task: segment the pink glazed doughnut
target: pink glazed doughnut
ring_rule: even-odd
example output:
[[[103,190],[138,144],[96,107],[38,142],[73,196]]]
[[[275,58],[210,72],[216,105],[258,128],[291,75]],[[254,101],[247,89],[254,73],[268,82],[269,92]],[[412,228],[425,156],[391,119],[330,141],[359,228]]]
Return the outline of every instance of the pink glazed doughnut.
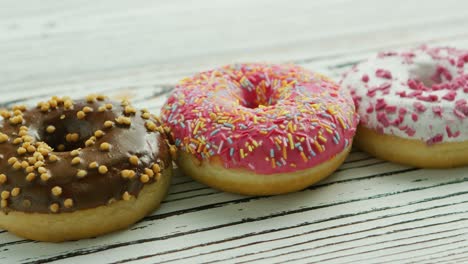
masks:
[[[468,65],[468,51],[459,50],[452,48],[430,48],[423,46],[419,48],[403,52],[392,52],[380,53],[376,57],[359,64],[346,74],[341,83],[343,87],[350,89],[361,120],[356,139],[357,146],[366,151],[380,158],[417,167],[430,168],[444,168],[468,165]]]
[[[170,130],[171,137],[180,151],[177,163],[184,173],[212,187],[230,192],[249,195],[269,195],[285,193],[300,190],[331,174],[343,162],[349,151],[358,121],[351,95],[332,81],[322,75],[310,72],[300,67],[289,65],[240,64],[226,66],[218,69],[200,73],[190,78],[183,79],[175,88],[162,110],[162,120]]]

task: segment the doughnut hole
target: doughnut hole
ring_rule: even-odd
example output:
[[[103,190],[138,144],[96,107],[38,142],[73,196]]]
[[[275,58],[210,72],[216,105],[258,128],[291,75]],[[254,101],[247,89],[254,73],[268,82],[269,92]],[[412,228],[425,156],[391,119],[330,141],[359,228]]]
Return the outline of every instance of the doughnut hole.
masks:
[[[268,85],[265,80],[260,77],[251,77],[249,80],[251,84],[247,88],[243,87],[241,90],[242,92],[239,96],[244,100],[240,103],[246,108],[255,109],[260,107],[258,106],[271,106],[276,104],[278,96],[274,93],[278,93],[277,89],[273,89],[269,83]],[[244,82],[238,81],[242,84]]]
[[[412,80],[421,85],[410,86],[410,88],[417,89],[435,90],[439,90],[438,85],[451,82],[457,75],[456,69],[452,69],[454,66],[447,67],[431,61],[431,62],[420,63],[416,63],[411,68],[409,72],[409,80]]]
[[[59,120],[61,119],[54,119],[52,120],[46,120],[38,127],[39,140],[43,141],[53,148],[55,152],[66,152],[71,151],[78,148],[85,148],[85,141],[91,137],[94,130],[93,125],[85,120],[69,119]],[[47,128],[53,128],[54,131],[52,132]]]

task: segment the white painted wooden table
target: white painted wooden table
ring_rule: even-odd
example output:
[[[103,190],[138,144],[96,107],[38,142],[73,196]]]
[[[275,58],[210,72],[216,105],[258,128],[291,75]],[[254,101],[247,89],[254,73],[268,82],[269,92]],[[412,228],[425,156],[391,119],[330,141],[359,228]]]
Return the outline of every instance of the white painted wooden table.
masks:
[[[468,2],[459,0],[430,1],[402,0],[383,1],[367,0],[306,0],[296,1],[250,0],[190,1],[186,0],[128,1],[51,0],[33,1],[0,0],[0,108],[19,102],[31,104],[55,94],[78,97],[91,92],[104,92],[115,97],[130,96],[138,107],[148,107],[156,113],[177,80],[198,71],[229,63],[250,61],[293,62],[336,78],[353,64],[380,50],[409,47],[423,43],[433,43],[468,48]],[[170,193],[160,209],[128,230],[93,239],[57,244],[32,242],[0,230],[0,263],[54,262],[59,263],[209,263],[276,262],[307,263],[312,262],[337,263],[468,263],[468,169],[438,170],[422,170],[381,161],[355,150],[337,172],[325,180],[301,192],[275,197],[246,197],[224,193],[207,187],[179,174],[175,177]]]

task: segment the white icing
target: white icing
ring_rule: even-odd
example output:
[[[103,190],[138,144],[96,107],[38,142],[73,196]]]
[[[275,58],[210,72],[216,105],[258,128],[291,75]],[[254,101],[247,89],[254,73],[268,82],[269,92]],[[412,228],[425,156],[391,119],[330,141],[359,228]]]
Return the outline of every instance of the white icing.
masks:
[[[438,49],[438,55],[446,57],[442,59],[434,59],[428,53],[426,47],[410,51],[415,55],[410,62],[400,53],[396,56],[378,56],[359,64],[342,79],[342,87],[350,89],[353,93],[355,98],[361,98],[357,108],[359,114],[361,118],[361,125],[388,134],[409,139],[417,139],[427,142],[438,134],[443,136],[442,142],[458,142],[468,140],[468,118],[457,116],[454,112],[457,100],[468,100],[468,93],[464,92],[463,88],[456,90],[457,94],[453,102],[441,98],[450,90],[423,91],[422,96],[437,95],[438,99],[434,102],[427,102],[415,98],[401,97],[396,93],[404,91],[408,94],[415,91],[408,86],[408,79],[418,79],[430,88],[433,83],[430,77],[435,73],[438,65],[445,67],[455,79],[464,73],[467,69],[467,62],[463,67],[459,68],[455,65],[450,64],[448,58],[453,58],[456,62],[462,52],[444,49]],[[398,117],[400,108],[406,108],[407,112],[404,116],[403,122],[398,125],[391,125],[384,127],[377,117],[377,110],[367,114],[368,105],[376,106],[378,98],[385,100],[388,105],[397,107],[396,113],[386,114],[391,122]],[[367,95],[369,89],[385,83],[391,83],[388,95],[378,90],[373,98]],[[392,75],[391,80],[375,76],[378,69],[388,70]],[[426,108],[426,112],[418,112],[414,107],[414,103],[420,103]],[[434,114],[433,107],[439,106],[442,110],[442,116]],[[461,133],[456,137],[449,137],[446,126],[450,127],[451,133]],[[406,126],[414,131],[414,135],[401,128]],[[416,122],[412,120],[412,114],[417,114],[419,118]],[[366,84],[362,79],[365,74],[370,78]],[[449,82],[443,79],[442,83]]]

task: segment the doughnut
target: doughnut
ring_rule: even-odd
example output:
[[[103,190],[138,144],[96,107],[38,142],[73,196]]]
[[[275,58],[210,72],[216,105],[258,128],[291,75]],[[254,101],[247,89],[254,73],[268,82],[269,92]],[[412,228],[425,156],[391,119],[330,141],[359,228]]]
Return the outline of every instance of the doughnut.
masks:
[[[175,152],[175,147],[168,145],[166,136],[158,119],[145,110],[137,110],[127,101],[115,102],[102,95],[90,95],[83,99],[74,101],[67,97],[62,98],[54,97],[31,108],[21,105],[0,111],[2,118],[0,122],[0,194],[1,198],[0,219],[0,227],[20,236],[34,240],[57,242],[92,237],[128,227],[158,207],[168,188],[172,174],[172,162],[171,153]]]
[[[329,175],[344,161],[350,149],[358,120],[350,94],[326,77],[293,65],[247,64],[236,64],[197,74],[193,77],[184,79],[179,82],[161,110],[161,117],[163,124],[168,129],[171,142],[179,149],[177,164],[185,174],[209,186],[229,192],[247,195],[271,195],[291,192],[303,189]]]
[[[379,158],[407,165],[424,168],[447,168],[468,165],[468,74],[468,51],[445,47],[434,47],[423,46],[413,49],[396,52],[381,52],[376,56],[358,64],[343,77],[341,84],[344,89],[349,89],[355,102],[360,118],[355,144],[360,148]]]

